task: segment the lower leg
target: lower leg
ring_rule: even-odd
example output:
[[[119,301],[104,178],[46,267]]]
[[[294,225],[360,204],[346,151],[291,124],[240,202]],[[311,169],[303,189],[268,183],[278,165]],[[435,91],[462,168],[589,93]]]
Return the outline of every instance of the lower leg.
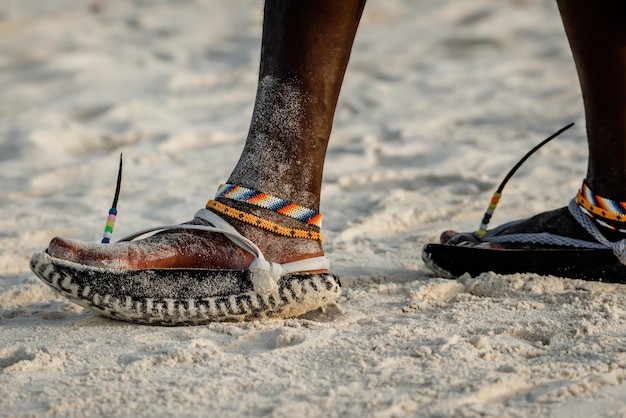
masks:
[[[592,190],[599,195],[613,200],[626,201],[626,25],[626,4],[618,0],[557,0],[573,54],[581,86],[585,109],[589,151],[589,159],[587,181]]]
[[[557,0],[576,66],[581,86],[585,110],[589,152],[587,182],[594,193],[605,198],[618,201],[626,201],[626,27],[623,22],[626,18],[626,7],[620,0]],[[504,230],[502,234],[549,232],[558,235],[585,240],[594,240],[570,214],[566,207],[535,216]],[[440,238],[442,242],[451,244],[477,239],[467,234],[458,234],[454,231],[445,231]],[[621,233],[604,228],[602,232],[611,242],[623,238]]]
[[[324,160],[336,105],[351,49],[365,0],[336,1],[330,0],[266,1],[259,82],[253,116],[244,151],[228,182],[269,193],[314,209],[318,209]]]
[[[365,0],[267,0],[265,6],[259,83],[252,120],[244,151],[227,182],[270,194],[318,211],[323,165],[338,96]],[[59,238],[53,239],[48,250],[53,256],[89,265],[110,266],[121,268],[155,268],[180,267],[245,269],[252,257],[219,234],[175,230],[131,243],[109,245],[85,244]],[[283,237],[245,223],[226,217],[227,221],[259,246],[268,260],[281,263],[324,254],[318,241]],[[234,208],[291,228],[303,228],[301,222],[243,202],[218,199]]]
[[[337,101],[365,0],[334,1],[304,0],[289,1],[266,1],[258,88],[252,120],[243,152],[228,180],[229,183],[270,194],[314,210],[319,211],[323,167]],[[307,240],[281,239],[266,240],[266,231],[241,223],[238,228],[253,241],[267,243],[270,253],[296,252],[289,257],[296,258],[304,254],[323,254],[320,242]],[[233,207],[291,228],[301,228],[301,222],[243,203],[217,199]]]

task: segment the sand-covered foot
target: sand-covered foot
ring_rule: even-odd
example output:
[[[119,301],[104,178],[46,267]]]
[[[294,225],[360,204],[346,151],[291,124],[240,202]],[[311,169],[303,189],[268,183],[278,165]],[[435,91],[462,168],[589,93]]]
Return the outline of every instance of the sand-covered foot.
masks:
[[[281,236],[252,225],[240,224],[235,220],[228,221],[240,234],[235,233],[220,221],[204,213],[190,222],[202,226],[177,226],[143,239],[107,244],[86,243],[62,238],[53,238],[46,252],[34,253],[30,261],[31,270],[45,283],[66,298],[84,307],[109,318],[144,324],[175,326],[180,325],[195,325],[218,321],[235,321],[252,320],[270,317],[294,317],[319,308],[335,300],[342,293],[338,279],[327,271],[329,264],[318,241]],[[202,229],[211,226],[209,222],[227,232],[234,240],[249,250],[242,249],[222,233]]]
[[[106,244],[89,243],[57,237],[50,242],[47,252],[53,257],[74,262],[82,265],[118,269],[180,268],[227,269],[245,270],[253,260],[252,255],[235,244],[223,235],[218,233],[178,229],[162,232],[146,238],[134,241]],[[279,263],[284,263],[323,255],[321,244],[316,241],[285,237],[248,225],[232,221],[241,234],[256,243],[263,252],[267,260]],[[204,222],[195,218],[194,223]]]

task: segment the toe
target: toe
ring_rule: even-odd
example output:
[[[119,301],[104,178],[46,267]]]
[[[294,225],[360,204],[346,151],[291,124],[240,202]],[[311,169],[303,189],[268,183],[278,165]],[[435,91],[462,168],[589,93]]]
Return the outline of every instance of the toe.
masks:
[[[445,231],[441,236],[440,240],[444,244],[452,245],[475,246],[481,243],[481,240],[473,233],[466,232],[464,233],[459,233],[455,231]]]
[[[51,241],[48,247],[48,253],[53,257],[65,260],[77,262],[80,255],[80,248],[79,241],[64,238],[60,237],[54,237]]]
[[[441,244],[445,244],[451,239],[455,236],[459,234],[457,231],[453,230],[447,230],[443,232],[442,232],[439,239]]]

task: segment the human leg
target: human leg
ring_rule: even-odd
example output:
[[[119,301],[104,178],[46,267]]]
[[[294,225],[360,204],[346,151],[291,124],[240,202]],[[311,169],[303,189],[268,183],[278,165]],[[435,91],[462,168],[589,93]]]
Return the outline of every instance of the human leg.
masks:
[[[581,189],[611,201],[626,202],[626,28],[623,24],[626,14],[626,8],[621,2],[610,0],[591,2],[583,0],[558,0],[559,9],[573,54],[582,90],[587,128],[589,155],[589,160],[586,184]],[[492,230],[485,238],[475,233],[459,234],[454,231],[445,231],[441,237],[441,242],[450,245],[491,249],[520,249],[529,250],[574,245],[570,239],[596,243],[606,238],[608,247],[625,238],[626,223],[611,215],[603,216],[600,209],[594,214],[588,211],[589,205],[581,200],[578,205],[539,214],[525,220]],[[423,257],[432,265],[435,252],[447,250],[436,246],[426,246]],[[581,214],[581,208],[585,215],[602,236],[597,237],[584,226],[588,222],[576,214]],[[523,242],[518,239],[519,234],[525,235]],[[554,236],[565,238],[553,240]]]
[[[112,318],[143,323],[165,325],[196,324],[221,320],[242,320],[270,316],[296,316],[325,305],[336,298],[340,292],[337,278],[327,272],[328,260],[324,257],[319,232],[319,203],[323,164],[337,100],[365,0],[267,0],[265,6],[260,72],[254,112],[244,150],[226,185],[220,188],[217,195],[186,224],[170,226],[147,238],[107,244],[84,243],[55,237],[45,252],[33,254],[30,267],[41,279],[70,300]]]
[[[259,82],[251,124],[244,151],[227,182],[267,193],[318,211],[324,158],[337,99],[364,4],[363,0],[340,1],[324,0],[268,1],[265,6]],[[176,230],[131,243],[106,245],[81,243],[61,238],[52,239],[48,251],[52,256],[86,265],[122,268],[169,268],[178,267],[243,269],[250,264],[251,256],[222,235]],[[269,260],[281,263],[324,254],[319,241],[285,237],[230,218],[224,218],[245,236],[256,242]],[[249,204],[221,198],[220,202],[287,227],[314,230],[313,226]]]
[[[582,0],[557,0],[574,58],[581,86],[585,110],[589,152],[589,161],[586,181],[594,192],[609,199],[626,202],[626,24],[626,4],[616,0],[608,0],[589,2]]]

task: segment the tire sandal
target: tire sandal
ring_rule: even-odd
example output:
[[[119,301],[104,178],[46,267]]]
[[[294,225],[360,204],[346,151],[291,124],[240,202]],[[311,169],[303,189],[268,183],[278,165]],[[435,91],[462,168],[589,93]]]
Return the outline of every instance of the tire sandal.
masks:
[[[582,238],[568,237],[549,232],[511,233],[506,232],[528,220],[524,219],[510,222],[488,231],[487,226],[498,203],[506,183],[526,159],[542,146],[572,126],[570,124],[543,141],[526,154],[507,175],[493,196],[479,228],[476,232],[457,235],[444,244],[426,244],[422,251],[422,258],[429,269],[445,278],[456,278],[466,273],[474,276],[491,271],[499,274],[532,273],[593,281],[626,283],[626,239],[611,241],[600,230],[626,234],[626,202],[617,202],[595,195],[584,180],[578,195],[567,207],[553,212],[563,216],[571,216],[572,222],[579,225]]]
[[[109,318],[143,324],[171,326],[184,325],[196,325],[217,321],[240,321],[271,317],[295,317],[324,306],[336,299],[341,293],[339,279],[331,273],[306,273],[329,269],[329,260],[323,256],[282,264],[267,261],[258,246],[239,232],[215,212],[287,236],[322,240],[319,232],[302,229],[286,228],[230,207],[212,199],[205,208],[196,212],[194,224],[168,225],[147,229],[123,238],[119,242],[131,241],[148,233],[176,229],[183,229],[222,233],[234,243],[255,257],[247,270],[213,270],[193,268],[143,269],[117,269],[87,266],[53,257],[46,251],[35,253],[30,260],[30,268],[45,283],[66,298],[92,311]],[[220,188],[217,197],[249,202],[255,196],[255,204],[315,226],[321,226],[321,215],[317,212],[266,194],[237,186],[225,185]],[[115,197],[108,219],[103,242],[108,243],[112,233],[121,179],[121,160]]]

